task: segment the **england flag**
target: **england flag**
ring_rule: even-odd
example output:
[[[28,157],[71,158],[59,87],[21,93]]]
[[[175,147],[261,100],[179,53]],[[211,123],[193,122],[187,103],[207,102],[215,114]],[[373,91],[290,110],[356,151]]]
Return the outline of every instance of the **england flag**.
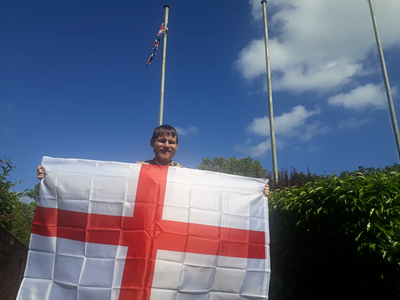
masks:
[[[269,243],[267,198],[263,196],[265,180],[183,168],[73,159],[64,159],[44,157],[42,163],[46,171],[46,178],[41,182],[40,196],[34,219],[26,271],[17,299],[24,300],[93,300],[126,299],[143,300],[184,300],[267,299],[270,276]]]

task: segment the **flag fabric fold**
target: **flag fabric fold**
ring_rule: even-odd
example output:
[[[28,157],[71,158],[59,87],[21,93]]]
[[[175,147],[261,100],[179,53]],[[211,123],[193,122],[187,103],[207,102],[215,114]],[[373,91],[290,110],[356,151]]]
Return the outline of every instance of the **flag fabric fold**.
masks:
[[[162,37],[165,32],[168,32],[168,29],[167,24],[164,29],[164,23],[162,23],[160,28],[155,39],[155,41],[153,45],[151,54],[146,64],[146,67],[151,64],[151,63],[158,51],[159,44]]]
[[[86,300],[133,299],[137,300],[230,299],[267,299],[270,276],[268,208],[267,200],[262,193],[266,180],[182,168],[72,159],[63,159],[44,157],[42,162],[47,174],[40,187],[40,196],[34,218],[26,271],[17,298],[21,300],[38,300],[71,299]]]

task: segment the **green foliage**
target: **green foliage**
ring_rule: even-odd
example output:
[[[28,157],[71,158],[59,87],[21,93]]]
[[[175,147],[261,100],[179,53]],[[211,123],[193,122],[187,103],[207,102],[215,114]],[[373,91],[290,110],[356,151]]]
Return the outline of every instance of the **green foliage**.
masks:
[[[37,198],[39,194],[39,184],[37,184],[33,190],[30,190],[26,193],[22,193],[11,190],[17,183],[12,182],[7,178],[12,170],[14,169],[10,160],[6,158],[4,161],[0,159],[0,165],[2,172],[0,175],[0,224],[23,243],[28,244],[30,237],[32,223],[35,211]],[[24,203],[20,201],[20,198],[26,195],[36,200],[35,202],[29,203]]]
[[[358,174],[359,173],[361,173],[365,175],[372,175],[376,173],[387,174],[391,173],[392,172],[400,172],[400,165],[396,163],[392,166],[386,166],[384,169],[371,167],[366,168],[362,166],[358,166],[358,170],[351,172],[347,171],[340,173],[340,177],[354,176]]]
[[[17,183],[12,182],[6,177],[9,177],[10,173],[14,168],[11,163],[10,159],[5,158],[5,160],[0,160],[1,173],[0,174],[0,224],[8,230],[12,229],[12,224],[15,219],[12,213],[15,206],[19,199],[22,194],[11,190]]]
[[[12,213],[14,218],[13,225],[10,232],[22,242],[28,246],[30,238],[31,232],[33,219],[36,207],[36,201],[29,203],[25,203],[18,201],[15,205]]]
[[[25,190],[25,195],[33,199],[37,202],[39,198],[40,184],[40,182],[35,185],[34,189],[29,189]]]
[[[271,259],[272,264],[271,299],[397,299],[400,295],[400,173],[391,171],[379,172],[355,172],[339,176],[327,176],[308,183],[300,188],[287,188],[271,193],[270,204]]]
[[[234,158],[230,158],[226,159],[222,157],[214,157],[212,161],[208,157],[203,159],[201,163],[197,168],[201,170],[205,170],[218,172],[249,177],[260,178],[266,178],[267,170],[262,167],[261,163],[257,160],[253,161],[251,157],[238,159]]]

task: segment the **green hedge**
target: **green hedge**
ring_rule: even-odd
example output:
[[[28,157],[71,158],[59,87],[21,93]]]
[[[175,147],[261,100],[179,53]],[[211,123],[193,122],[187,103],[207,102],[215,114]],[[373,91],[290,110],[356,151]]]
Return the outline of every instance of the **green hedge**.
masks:
[[[274,191],[270,197],[270,222],[272,274],[269,299],[400,299],[400,172],[386,172],[367,174],[354,172],[344,176],[330,176],[310,182],[300,188],[288,188]]]

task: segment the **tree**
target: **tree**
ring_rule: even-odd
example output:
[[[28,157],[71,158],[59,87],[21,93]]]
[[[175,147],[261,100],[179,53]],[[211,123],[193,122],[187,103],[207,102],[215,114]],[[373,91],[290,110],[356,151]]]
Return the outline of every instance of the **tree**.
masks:
[[[25,195],[35,200],[35,202],[37,202],[39,198],[40,182],[35,185],[34,189],[29,189],[25,190]]]
[[[8,230],[11,230],[13,225],[13,221],[15,221],[15,218],[12,213],[14,206],[18,203],[19,199],[24,193],[19,193],[11,190],[17,183],[13,182],[6,178],[10,175],[10,173],[14,168],[11,163],[10,159],[6,158],[4,161],[0,160],[1,173],[0,174],[0,225],[1,225]]]
[[[29,244],[33,220],[36,207],[36,201],[29,203],[25,203],[18,201],[14,204],[12,213],[14,220],[10,232],[22,242],[27,245]]]
[[[314,181],[326,177],[323,175],[317,175],[311,173],[307,166],[307,173],[302,172],[298,172],[296,168],[292,167],[290,171],[284,166],[278,173],[278,180],[276,183],[273,179],[271,172],[267,172],[267,178],[271,180],[271,190],[281,189],[287,187],[295,187],[299,188],[305,185],[306,183]]]
[[[212,161],[209,157],[203,159],[199,166],[197,168],[200,170],[205,170],[236,175],[258,178],[267,178],[267,170],[262,167],[261,163],[257,160],[253,161],[251,157],[238,159],[234,158],[230,158],[226,159],[222,157],[214,157]]]
[[[22,242],[27,245],[29,242],[34,214],[39,193],[39,188],[40,184],[37,184],[33,190],[28,190],[24,193],[13,191],[12,188],[20,182],[12,182],[7,178],[14,167],[11,162],[7,157],[4,161],[0,159],[0,166],[2,170],[0,174],[0,225],[2,226]],[[30,203],[24,203],[20,201],[20,197],[27,195],[35,200]]]

